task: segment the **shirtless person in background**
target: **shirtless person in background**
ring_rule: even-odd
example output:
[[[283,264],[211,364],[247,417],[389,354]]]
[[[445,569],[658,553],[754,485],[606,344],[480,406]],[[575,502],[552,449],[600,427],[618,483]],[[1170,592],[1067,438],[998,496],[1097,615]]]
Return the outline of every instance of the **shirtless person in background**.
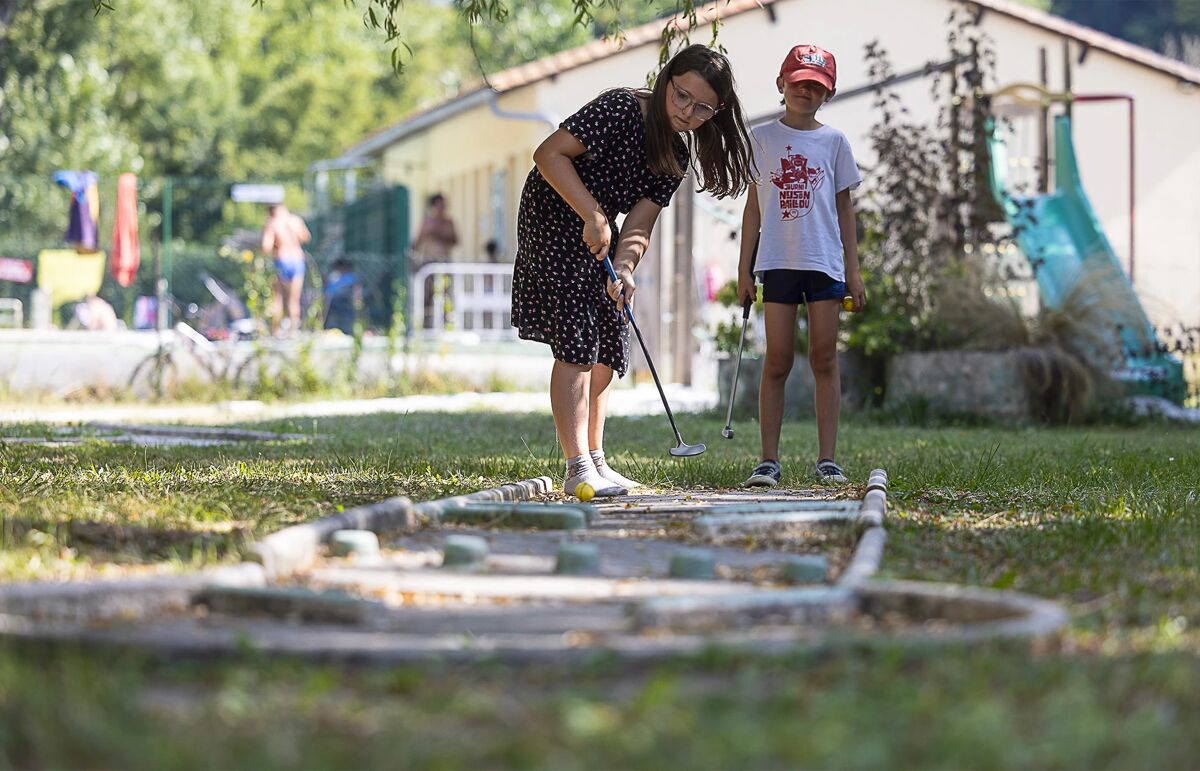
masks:
[[[283,328],[288,331],[299,329],[300,317],[300,302],[305,272],[305,258],[302,245],[311,240],[311,234],[302,218],[290,212],[283,203],[270,206],[268,218],[264,226],[261,245],[263,253],[273,257],[276,274],[272,303],[272,323],[275,327],[272,331],[278,331],[283,314],[285,297],[288,324]]]

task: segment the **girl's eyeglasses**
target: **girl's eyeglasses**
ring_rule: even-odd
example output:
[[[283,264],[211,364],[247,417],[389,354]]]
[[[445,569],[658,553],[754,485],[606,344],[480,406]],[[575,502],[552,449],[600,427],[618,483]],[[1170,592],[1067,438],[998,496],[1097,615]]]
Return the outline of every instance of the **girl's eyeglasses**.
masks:
[[[715,108],[703,102],[699,102],[687,91],[677,86],[673,78],[669,81],[672,88],[672,100],[675,107],[679,110],[685,112],[690,108],[694,117],[703,122],[711,119],[716,115],[720,108]]]

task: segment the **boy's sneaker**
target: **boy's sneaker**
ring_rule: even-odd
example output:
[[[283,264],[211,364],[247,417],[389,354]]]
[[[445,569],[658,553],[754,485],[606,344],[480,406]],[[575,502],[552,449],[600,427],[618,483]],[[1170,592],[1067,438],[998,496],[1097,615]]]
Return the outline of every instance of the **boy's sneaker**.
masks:
[[[744,487],[774,487],[779,484],[781,477],[781,467],[779,462],[774,460],[764,460],[755,467],[751,475],[744,484]]]
[[[832,459],[822,459],[817,462],[816,467],[816,472],[819,482],[826,484],[844,484],[848,482],[843,469]]]

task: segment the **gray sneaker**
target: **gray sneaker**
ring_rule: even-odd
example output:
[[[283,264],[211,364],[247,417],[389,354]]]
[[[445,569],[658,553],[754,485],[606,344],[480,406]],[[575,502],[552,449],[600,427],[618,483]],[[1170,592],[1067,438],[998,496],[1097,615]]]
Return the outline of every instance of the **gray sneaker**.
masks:
[[[764,460],[755,467],[751,475],[746,481],[743,486],[748,488],[753,487],[775,487],[780,483],[781,475],[781,467],[779,462],[775,460]]]
[[[844,484],[849,481],[843,470],[836,462],[831,459],[822,459],[817,462],[816,467],[816,472],[819,482],[826,484]]]

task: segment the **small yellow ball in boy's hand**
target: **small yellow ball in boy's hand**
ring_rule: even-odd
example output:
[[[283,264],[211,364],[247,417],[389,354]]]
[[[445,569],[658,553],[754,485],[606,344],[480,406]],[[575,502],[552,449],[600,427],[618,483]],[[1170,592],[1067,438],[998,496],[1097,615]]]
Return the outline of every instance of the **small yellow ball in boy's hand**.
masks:
[[[575,494],[578,499],[585,502],[591,500],[594,496],[595,492],[592,486],[586,482],[578,485],[575,490]]]
[[[850,312],[854,312],[854,301],[853,297],[849,296],[845,296],[842,300],[842,306],[845,311]]]

